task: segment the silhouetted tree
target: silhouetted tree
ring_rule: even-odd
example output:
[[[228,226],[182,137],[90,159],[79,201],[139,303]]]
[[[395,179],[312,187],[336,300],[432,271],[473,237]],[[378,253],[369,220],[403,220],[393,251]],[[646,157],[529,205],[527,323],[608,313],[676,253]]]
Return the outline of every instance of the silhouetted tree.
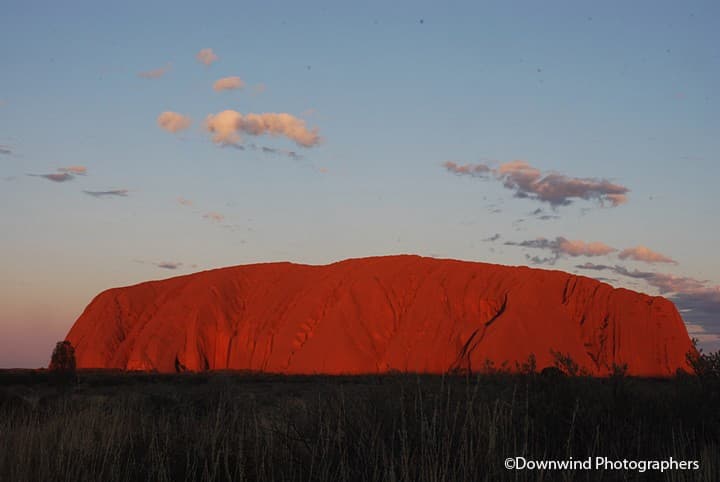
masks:
[[[720,350],[713,353],[704,353],[703,350],[697,347],[697,339],[693,338],[693,349],[686,354],[686,359],[691,366],[696,376],[704,383],[713,383],[717,384],[720,380]]]
[[[57,342],[53,351],[49,367],[50,372],[53,374],[53,380],[59,385],[68,385],[76,382],[76,365],[75,352],[74,348],[70,342],[68,340]]]

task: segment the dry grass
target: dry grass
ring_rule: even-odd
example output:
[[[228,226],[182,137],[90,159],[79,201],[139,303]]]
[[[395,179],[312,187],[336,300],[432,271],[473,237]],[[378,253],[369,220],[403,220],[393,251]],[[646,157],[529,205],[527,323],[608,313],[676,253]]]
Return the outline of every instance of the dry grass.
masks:
[[[75,481],[292,480],[350,481],[579,480],[720,480],[720,418],[716,394],[690,376],[672,380],[606,379],[497,375],[475,377],[399,375],[355,377],[293,377],[226,373],[167,376],[140,374],[81,373],[78,385],[64,391],[51,386],[43,374],[0,374],[0,481],[69,480]],[[640,474],[633,472],[515,472],[504,469],[503,460],[515,454],[537,459],[575,459],[601,455],[614,459],[700,459],[701,471]]]

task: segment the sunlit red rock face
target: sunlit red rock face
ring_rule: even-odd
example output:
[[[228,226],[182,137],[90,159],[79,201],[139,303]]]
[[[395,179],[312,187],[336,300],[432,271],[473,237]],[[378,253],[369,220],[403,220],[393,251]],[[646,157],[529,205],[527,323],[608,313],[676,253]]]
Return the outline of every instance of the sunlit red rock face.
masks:
[[[539,369],[553,365],[552,350],[568,354],[594,375],[606,375],[613,365],[627,363],[631,375],[670,376],[679,368],[688,369],[684,358],[692,344],[674,304],[663,298],[644,295],[564,272],[420,257],[407,255],[354,259],[321,267],[284,263],[255,264],[214,270],[105,291],[92,300],[66,337],[75,347],[79,368],[112,368],[169,372],[188,370],[239,369],[291,373],[378,373],[392,370],[439,373],[454,369],[482,370],[488,360],[511,369],[534,353]]]

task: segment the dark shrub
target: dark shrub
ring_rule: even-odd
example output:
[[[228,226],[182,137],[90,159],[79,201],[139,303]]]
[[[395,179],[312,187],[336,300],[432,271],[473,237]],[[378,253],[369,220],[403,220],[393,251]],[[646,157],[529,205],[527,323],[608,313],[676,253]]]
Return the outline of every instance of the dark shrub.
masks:
[[[66,340],[57,343],[51,357],[49,368],[52,375],[52,379],[55,384],[59,386],[68,386],[76,383],[77,379],[76,374],[76,365],[75,352],[74,348],[70,342]]]

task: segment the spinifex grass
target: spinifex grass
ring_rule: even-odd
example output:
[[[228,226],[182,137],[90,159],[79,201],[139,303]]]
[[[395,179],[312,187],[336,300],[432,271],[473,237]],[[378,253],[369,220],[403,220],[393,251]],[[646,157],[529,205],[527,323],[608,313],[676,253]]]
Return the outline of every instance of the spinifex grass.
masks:
[[[0,480],[26,481],[65,480],[147,480],[170,481],[197,480],[300,480],[343,481],[378,480],[460,481],[469,480],[621,480],[649,478],[635,472],[515,472],[504,469],[504,458],[519,455],[534,459],[561,459],[606,456],[612,459],[700,459],[701,471],[654,473],[650,479],[685,480],[720,480],[720,416],[716,394],[690,376],[670,380],[569,378],[498,374],[475,377],[461,376],[398,375],[349,377],[304,376],[300,377],[227,373],[168,375],[96,373],[80,373],[78,386],[61,392],[39,376],[0,378]]]

